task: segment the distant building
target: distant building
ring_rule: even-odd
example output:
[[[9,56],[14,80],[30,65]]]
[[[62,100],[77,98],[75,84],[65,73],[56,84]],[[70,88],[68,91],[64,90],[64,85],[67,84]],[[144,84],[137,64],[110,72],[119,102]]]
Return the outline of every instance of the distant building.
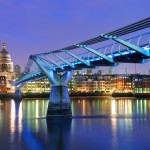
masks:
[[[49,93],[50,91],[51,85],[48,79],[46,78],[44,79],[31,82],[27,82],[23,87],[22,90],[23,93]]]
[[[11,61],[11,57],[9,53],[6,51],[6,46],[4,42],[2,45],[2,50],[0,52],[0,71],[2,72],[6,72],[4,71],[9,72],[13,72],[13,62]]]
[[[102,81],[102,76],[98,74],[89,75],[87,74],[85,75],[74,75],[74,92],[100,92],[105,91],[105,85],[106,84],[102,83],[106,81]]]
[[[125,72],[123,73],[128,74],[127,69],[128,68],[125,68]]]
[[[133,78],[133,83],[134,93],[150,93],[150,75],[135,75]]]
[[[108,93],[112,93],[113,91],[111,83],[111,81],[114,76],[115,75],[104,75],[102,76],[104,81],[105,81],[105,92]]]
[[[98,70],[97,74],[98,74],[102,75],[102,70]]]
[[[2,50],[0,52],[0,74],[1,76],[5,76],[6,78],[6,87],[8,92],[14,92],[14,89],[10,84],[9,80],[13,80],[15,77],[15,72],[13,72],[13,62],[11,61],[11,57],[9,53],[6,51],[6,46],[4,42],[2,45]]]
[[[6,83],[6,77],[4,76],[0,76],[0,93],[6,93],[7,92]]]
[[[87,75],[92,75],[92,69],[91,68],[87,68]]]
[[[108,74],[114,74],[114,68],[109,68]]]
[[[122,75],[119,74],[114,76],[113,76],[111,80],[111,87],[113,90],[113,92],[122,93],[133,92],[133,88],[132,84],[133,80],[133,76],[132,75],[120,74]]]
[[[14,71],[18,76],[21,72],[21,67],[19,65],[15,65],[14,70]]]
[[[68,84],[68,87],[69,93],[74,92],[84,92],[82,93],[94,92],[105,93],[110,94],[115,92],[116,93],[150,93],[150,75],[127,74],[109,74],[103,75],[96,73],[91,75],[85,74],[79,74],[79,73],[74,75]],[[50,92],[51,84],[48,79],[43,79],[38,81],[30,82],[26,83],[22,89],[24,93],[48,93]]]
[[[78,75],[82,73],[78,70],[76,70],[78,71],[74,73]]]

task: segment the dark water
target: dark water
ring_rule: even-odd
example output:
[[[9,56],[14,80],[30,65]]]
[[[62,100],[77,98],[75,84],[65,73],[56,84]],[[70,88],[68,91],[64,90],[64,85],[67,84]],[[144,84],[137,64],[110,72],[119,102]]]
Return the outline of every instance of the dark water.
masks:
[[[72,111],[74,116],[72,120],[58,120],[53,121],[44,119],[47,110],[48,100],[29,99],[25,99],[21,102],[14,102],[14,100],[0,100],[0,150],[150,150],[150,99],[142,99],[120,98],[114,99],[116,98],[107,97],[103,98],[97,97],[80,97],[76,98],[72,98]]]

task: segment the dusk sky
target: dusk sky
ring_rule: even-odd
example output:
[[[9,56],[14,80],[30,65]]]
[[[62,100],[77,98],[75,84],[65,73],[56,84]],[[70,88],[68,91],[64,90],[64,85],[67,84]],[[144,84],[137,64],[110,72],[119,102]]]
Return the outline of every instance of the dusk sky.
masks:
[[[26,65],[29,55],[37,53],[45,52],[65,47],[73,44],[79,42],[95,37],[102,33],[106,33],[119,28],[143,19],[149,17],[150,13],[150,0],[0,0],[0,44],[4,41],[6,42],[7,50],[11,54],[12,60],[15,64],[19,64],[23,71],[23,66]],[[125,67],[127,68],[129,73],[134,73],[134,65],[129,65],[125,64],[115,68],[115,73],[122,73]],[[143,73],[148,74],[150,63],[142,65],[137,65],[137,73]],[[103,66],[103,68],[107,74],[106,71]]]

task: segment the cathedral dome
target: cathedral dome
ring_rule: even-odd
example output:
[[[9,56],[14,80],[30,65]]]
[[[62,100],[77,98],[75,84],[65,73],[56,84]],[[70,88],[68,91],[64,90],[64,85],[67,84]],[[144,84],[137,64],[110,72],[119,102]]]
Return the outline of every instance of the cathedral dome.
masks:
[[[0,62],[11,62],[11,56],[10,55],[6,50],[5,42],[4,44],[3,42],[2,49],[0,52]]]

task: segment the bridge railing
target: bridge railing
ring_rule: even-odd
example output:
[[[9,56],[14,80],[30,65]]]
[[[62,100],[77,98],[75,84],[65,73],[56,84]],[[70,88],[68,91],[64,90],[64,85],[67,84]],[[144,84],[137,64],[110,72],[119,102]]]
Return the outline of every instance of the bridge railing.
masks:
[[[116,42],[113,43],[105,46],[100,47],[96,48],[98,47],[90,46],[90,47],[101,53],[106,55],[110,57],[118,56],[120,52],[121,54],[123,51],[126,55],[129,51],[130,52],[132,51],[128,49],[128,48]],[[141,34],[125,40],[126,41],[133,44],[138,46],[142,46],[146,44],[148,45],[150,42],[150,32],[146,32],[148,33]],[[104,59],[91,52],[87,51],[79,54],[75,54],[80,58],[90,62],[97,60],[99,60]],[[29,59],[29,60],[26,66],[25,71],[26,72],[31,72],[37,70],[41,71],[40,70],[32,59]],[[55,70],[55,69],[59,67],[55,64],[49,61],[45,56],[47,56],[55,58],[52,53],[48,54],[50,53],[43,55],[39,56],[42,60],[43,61],[49,65],[49,66]],[[69,63],[74,64],[80,64],[81,62],[77,59],[73,57],[67,57],[63,59],[67,60]],[[55,62],[59,64],[61,66],[68,66],[65,63],[58,59],[56,59]],[[78,48],[79,50],[83,50],[83,48]],[[65,53],[66,54],[64,50],[61,54]],[[132,50],[133,53],[135,51],[133,50]],[[59,53],[58,54],[59,56]]]
[[[120,53],[124,51],[128,51],[130,50],[126,47],[116,42],[115,43],[100,47],[94,49],[97,51],[106,55],[110,56],[110,57],[112,56],[113,58],[113,54],[117,52]],[[126,41],[133,44],[138,46],[142,46],[146,44],[149,44],[150,42],[150,32],[142,34],[141,34],[125,40]],[[85,60],[93,61],[93,60],[97,59],[99,60],[103,58],[101,58],[95,54],[91,52],[85,52],[83,53],[77,54],[77,56]],[[66,58],[65,58],[68,62],[73,63],[82,63],[76,59],[72,57],[68,57]],[[61,64],[59,65],[66,65],[60,60],[59,60],[56,62]],[[78,48],[81,49],[83,48]],[[52,66],[55,67],[57,66]],[[51,55],[50,53],[49,55]]]

